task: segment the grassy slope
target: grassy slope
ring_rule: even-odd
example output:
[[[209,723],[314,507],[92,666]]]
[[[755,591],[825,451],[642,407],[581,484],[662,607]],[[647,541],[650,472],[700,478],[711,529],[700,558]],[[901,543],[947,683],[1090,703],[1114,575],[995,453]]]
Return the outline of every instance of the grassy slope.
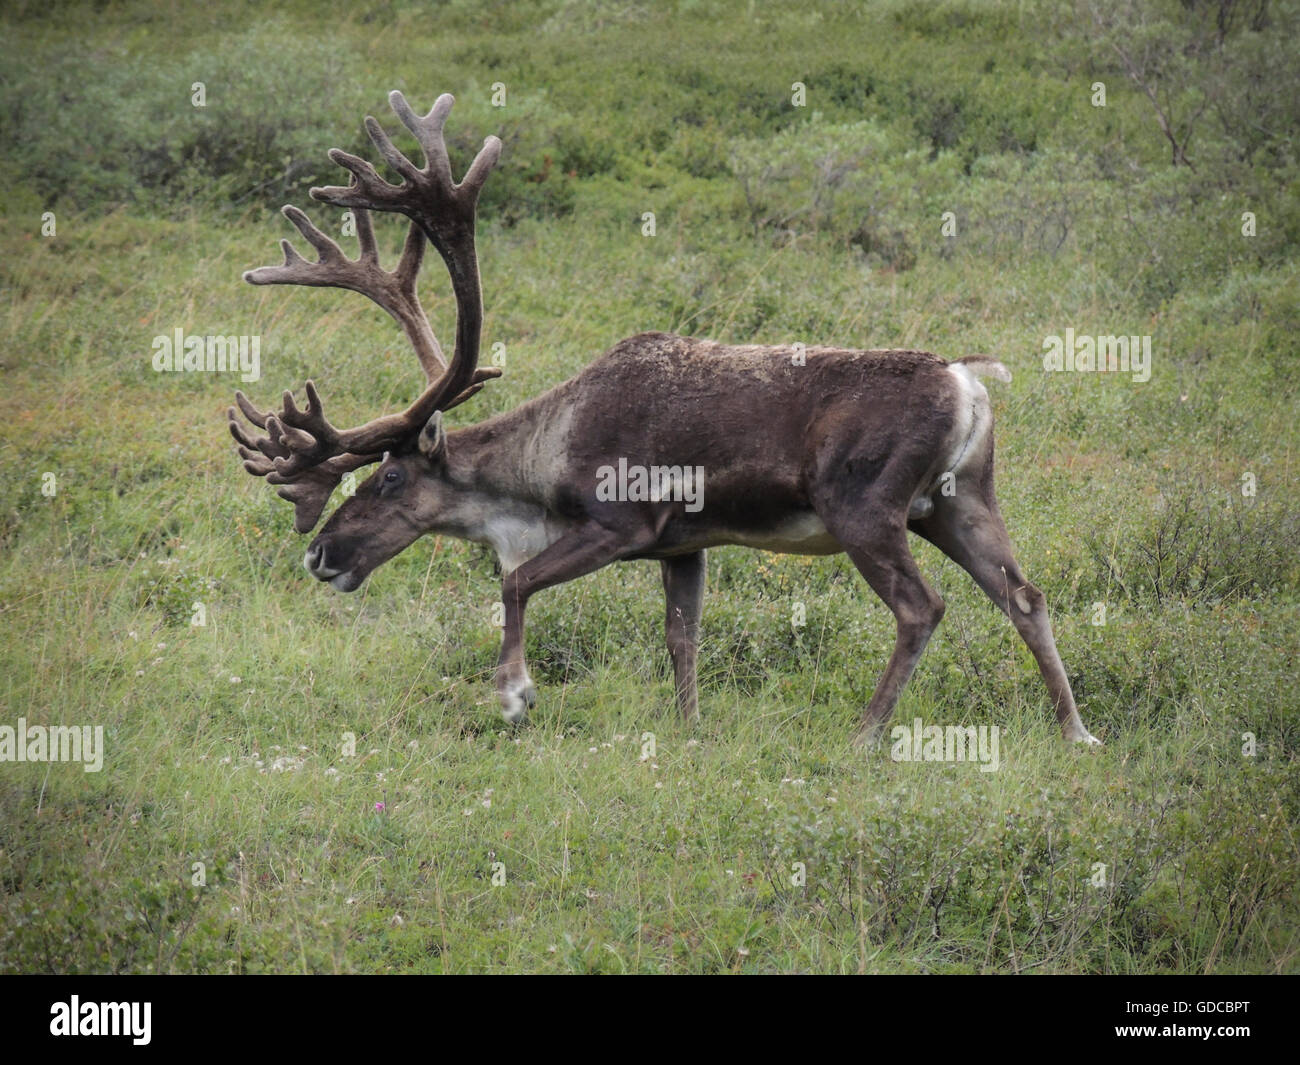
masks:
[[[507,375],[452,420],[503,410],[566,376],[622,335],[654,327],[734,339],[997,352],[1017,376],[996,391],[1002,504],[1024,568],[1047,593],[1086,723],[1108,743],[1094,756],[1061,747],[1030,655],[962,573],[922,544],[917,554],[950,609],[898,710],[898,719],[1003,726],[1003,768],[896,763],[847,741],[891,646],[892,620],[843,559],[808,560],[727,549],[711,555],[698,734],[675,722],[661,644],[658,569],[635,563],[547,593],[530,611],[529,656],[543,699],[531,728],[501,731],[490,686],[498,579],[482,550],[450,541],[422,541],[346,599],[307,579],[285,505],[238,470],[223,423],[232,377],[154,375],[148,345],[157,332],[262,334],[263,400],[313,374],[345,421],[406,398],[413,367],[390,323],[362,301],[339,293],[248,289],[238,271],[269,260],[285,228],[266,195],[171,182],[130,191],[116,156],[99,192],[47,192],[58,121],[26,159],[10,158],[2,227],[0,471],[9,490],[0,520],[0,722],[103,723],[110,739],[102,774],[67,766],[0,765],[0,970],[1292,971],[1296,968],[1297,656],[1294,459],[1296,269],[1283,230],[1294,172],[1249,174],[1222,215],[1188,173],[1170,170],[1150,115],[1116,75],[1104,114],[1087,105],[1088,64],[1054,58],[1014,7],[885,5],[865,22],[833,8],[748,19],[746,7],[687,5],[671,20],[628,5],[545,5],[535,17],[468,5],[436,18],[393,3],[322,30],[295,10],[263,23],[242,8],[111,6],[92,19],[36,12],[8,27],[6,69],[41,82],[29,54],[80,64],[92,90],[133,69],[208,80],[253,115],[295,98],[293,71],[323,50],[343,85],[321,108],[290,102],[313,149],[358,145],[360,112],[381,114],[383,90],[457,91],[456,130],[465,143],[506,122],[514,138],[481,239],[490,342],[507,344]],[[1041,337],[1064,331],[1152,333],[1157,363],[1151,382],[1040,373]],[[861,152],[859,175],[785,241],[755,219],[806,207],[819,144]],[[102,145],[83,135],[67,165],[92,169],[121,138],[108,116]],[[1241,201],[1273,223],[1258,252],[1236,234]],[[182,120],[111,94],[99,103],[135,123]],[[812,113],[792,113],[786,87],[803,76]],[[426,302],[446,331],[448,302],[436,277]],[[936,219],[957,209],[960,240],[945,246]],[[485,103],[495,80],[511,86],[504,113]],[[794,159],[788,176],[760,179],[770,157]],[[37,236],[44,207],[58,211],[58,238]],[[658,236],[639,235],[645,210],[657,212]],[[735,174],[759,183],[757,214]],[[57,473],[57,496],[41,497],[43,472]],[[1247,470],[1260,485],[1252,502],[1238,488]],[[1245,731],[1259,737],[1258,757],[1241,756]]]

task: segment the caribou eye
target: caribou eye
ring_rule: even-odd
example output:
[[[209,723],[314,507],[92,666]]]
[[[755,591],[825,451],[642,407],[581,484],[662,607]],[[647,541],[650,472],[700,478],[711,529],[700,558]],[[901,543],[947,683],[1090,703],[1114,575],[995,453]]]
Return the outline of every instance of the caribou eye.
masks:
[[[388,483],[395,483],[399,478],[399,473],[395,470],[390,470],[385,473],[384,481]]]

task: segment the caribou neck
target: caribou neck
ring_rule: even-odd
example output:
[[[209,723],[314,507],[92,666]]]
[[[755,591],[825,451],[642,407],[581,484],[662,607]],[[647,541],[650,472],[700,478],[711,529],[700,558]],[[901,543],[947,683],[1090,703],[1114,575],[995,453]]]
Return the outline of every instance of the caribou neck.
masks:
[[[445,464],[441,475],[454,500],[447,509],[445,518],[434,531],[491,546],[498,555],[503,572],[508,573],[558,539],[569,525],[557,510],[559,492],[556,475],[563,467],[563,456],[556,451],[561,434],[552,423],[539,424],[531,411],[521,408],[477,424],[448,432]]]

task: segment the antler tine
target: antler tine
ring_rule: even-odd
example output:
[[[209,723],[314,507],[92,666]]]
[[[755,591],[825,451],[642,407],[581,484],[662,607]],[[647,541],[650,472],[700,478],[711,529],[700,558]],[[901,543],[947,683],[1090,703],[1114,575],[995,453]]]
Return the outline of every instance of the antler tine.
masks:
[[[242,275],[245,281],[254,285],[290,284],[314,287],[342,287],[365,295],[392,316],[402,329],[415,351],[429,381],[445,372],[446,362],[418,298],[417,279],[423,258],[424,238],[417,224],[411,227],[397,268],[393,272],[384,271],[380,263],[371,218],[362,207],[354,213],[360,250],[357,260],[349,260],[336,242],[316,227],[300,208],[287,204],[281,212],[317,251],[319,260],[313,264],[300,256],[288,240],[280,241],[285,263],[247,271]]]
[[[485,381],[502,376],[503,371],[499,368],[493,367],[475,369],[471,385],[462,392],[450,400],[441,404],[440,409],[445,412],[461,404],[483,389]]]
[[[276,489],[279,496],[293,503],[295,508],[295,531],[304,534],[310,532],[318,522],[331,494],[346,473],[378,460],[381,456],[375,455],[362,456],[344,455],[329,460],[305,472],[289,482],[281,482],[274,479],[274,475],[268,475],[268,482],[281,485]]]
[[[374,233],[373,222],[368,211],[359,208],[353,215],[359,249],[359,260],[373,261],[377,266],[379,260],[377,244]],[[407,240],[409,244],[410,235],[408,230]],[[421,242],[421,258],[423,242]]]
[[[431,175],[447,183],[454,182],[445,145],[444,130],[446,120],[455,102],[452,94],[444,93],[439,95],[427,115],[419,117],[399,90],[392,90],[388,96],[390,106],[401,122],[416,138],[425,154],[427,167]],[[373,119],[368,119],[367,129],[376,145],[390,162],[397,153],[382,129]],[[402,173],[402,167],[394,165],[397,170]],[[402,174],[410,180],[409,174]]]
[[[266,429],[266,420],[271,412],[262,412],[251,403],[241,390],[237,390],[235,398],[245,417],[258,428]]]
[[[402,254],[394,273],[404,286],[415,292],[418,275],[422,266],[426,241],[422,228],[416,223],[412,223],[409,228]],[[369,214],[361,208],[361,213],[365,216],[369,226]],[[434,375],[430,373],[428,378],[432,379]]]
[[[247,472],[256,476],[267,476],[271,483],[290,480],[321,462],[326,455],[333,453],[325,449],[317,449],[315,439],[295,428],[284,425],[274,414],[260,411],[250,403],[240,390],[236,392],[236,399],[243,414],[253,425],[266,431],[267,436],[257,437],[250,435],[239,422],[235,407],[228,408],[229,428],[236,441]],[[330,428],[324,435],[329,438],[338,436]],[[297,450],[290,446],[291,439],[297,446]]]
[[[394,90],[389,95],[390,106],[401,121],[416,138],[425,154],[430,174],[447,183],[453,182],[445,143],[444,130],[446,120],[454,104],[454,97],[447,93],[440,95],[427,115],[422,117],[417,116],[401,92]],[[475,199],[499,156],[502,142],[494,136],[489,136],[459,185],[453,186],[458,190],[467,190]],[[395,149],[378,123],[368,117],[367,128],[375,144],[391,163],[393,155],[403,159]],[[409,176],[399,167],[395,167],[409,180]]]
[[[287,476],[280,468],[277,461],[294,456],[283,440],[281,428],[273,415],[261,415],[264,424],[254,423],[268,430],[268,437],[256,438],[247,433],[239,420],[239,412],[231,406],[227,411],[229,429],[237,443],[246,471],[255,476],[265,476],[268,482],[277,486],[277,494],[295,505],[295,530],[305,534],[315,527],[330,496],[345,474],[379,460],[380,454],[342,454]],[[256,411],[240,391],[236,397],[245,416]]]
[[[425,157],[425,168],[417,168],[393,143],[374,116],[365,116],[365,127],[372,142],[383,157],[404,178],[404,185],[394,185],[385,180],[368,161],[338,148],[329,150],[328,156],[351,173],[353,180],[348,186],[313,187],[309,193],[313,198],[339,206],[362,207],[404,213],[437,230],[442,211],[428,211],[429,207],[458,206],[462,222],[467,207],[472,231],[472,216],[479,192],[500,155],[501,143],[496,136],[488,136],[460,184],[454,182],[444,136],[445,123],[455,101],[451,94],[440,95],[427,115],[418,117],[399,90],[389,93],[390,106],[420,145]],[[442,203],[423,203],[412,192],[441,194]]]

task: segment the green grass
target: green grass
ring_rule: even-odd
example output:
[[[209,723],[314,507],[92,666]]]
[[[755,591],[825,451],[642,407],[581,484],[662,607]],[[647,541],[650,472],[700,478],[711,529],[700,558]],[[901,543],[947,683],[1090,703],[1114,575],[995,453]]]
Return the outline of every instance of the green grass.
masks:
[[[956,3],[800,6],[587,4],[363,4],[323,32],[304,6],[131,4],[18,9],[5,27],[0,92],[7,200],[0,207],[0,478],[0,724],[103,724],[105,766],[0,763],[0,971],[110,972],[1296,972],[1298,928],[1300,506],[1296,504],[1299,169],[1285,112],[1268,139],[1211,109],[1189,151],[1198,168],[1174,167],[1146,102],[1102,50],[1091,52],[1073,4]],[[439,90],[459,95],[449,135],[461,165],[484,134],[500,130],[508,147],[480,221],[488,345],[506,345],[506,376],[449,418],[455,425],[509,408],[567,377],[626,334],[665,328],[729,341],[923,347],[948,356],[994,352],[1016,376],[996,388],[999,495],[1024,570],[1048,594],[1062,656],[1099,752],[1062,745],[1029,652],[961,570],[919,541],[915,552],[949,609],[897,711],[896,721],[1001,726],[1001,768],[898,762],[849,741],[893,642],[893,620],[845,560],[712,551],[701,655],[701,727],[685,730],[672,708],[657,565],[627,564],[545,593],[530,608],[527,653],[542,699],[527,729],[503,728],[491,687],[499,578],[483,549],[449,540],[422,540],[345,598],[305,575],[289,507],[239,469],[223,418],[236,386],[265,403],[312,375],[343,422],[406,402],[417,370],[392,323],[362,300],[339,292],[248,288],[239,272],[272,261],[288,227],[273,209],[333,176],[325,148],[361,149],[360,119],[395,86],[426,107]],[[262,381],[151,371],[151,338],[174,330],[262,336]],[[1042,339],[1064,331],[1152,335],[1152,380],[1042,372]],[[1297,5],[1274,4],[1269,28],[1237,31],[1224,62],[1286,56]],[[431,268],[423,291],[436,329],[449,335],[452,311],[442,275]],[[1297,63],[1282,61],[1271,111],[1297,106]],[[207,80],[210,108],[196,117],[188,101],[192,81]],[[854,167],[832,188],[817,168],[828,157]],[[809,108],[788,106],[792,81],[807,82]],[[1088,104],[1093,80],[1108,82],[1108,108]],[[494,81],[510,86],[505,110],[487,102]],[[1240,234],[1242,210],[1257,214],[1257,237]],[[642,212],[656,212],[657,236],[640,236]],[[390,257],[402,229],[381,219]]]

